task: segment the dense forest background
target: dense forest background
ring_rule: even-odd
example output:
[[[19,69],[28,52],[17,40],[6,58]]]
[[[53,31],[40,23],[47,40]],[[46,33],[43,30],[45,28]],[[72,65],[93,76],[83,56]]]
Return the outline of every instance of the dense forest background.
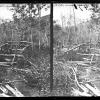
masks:
[[[78,22],[74,22],[78,20],[79,19],[74,19],[75,17],[73,12],[73,15],[70,15],[70,18],[69,18],[67,23],[69,24],[65,27],[64,27],[60,25],[56,24],[56,21],[54,21],[54,44],[55,46],[58,42],[59,43],[66,47],[69,43],[71,45],[83,43],[87,42],[96,43],[98,42],[100,37],[99,36],[99,7],[95,9],[98,9],[98,11],[95,11],[94,8],[90,8],[92,9],[90,11],[92,12],[91,19],[85,22],[82,22],[78,24],[75,24]],[[64,22],[63,21],[64,19],[62,18],[62,23],[66,23]],[[73,22],[74,24],[74,25],[72,24]],[[67,20],[66,18],[65,20]]]

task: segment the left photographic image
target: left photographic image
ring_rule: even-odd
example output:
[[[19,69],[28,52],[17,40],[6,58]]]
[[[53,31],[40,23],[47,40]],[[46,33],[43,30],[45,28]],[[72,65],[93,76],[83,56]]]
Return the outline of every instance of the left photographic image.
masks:
[[[50,8],[51,8],[49,3],[34,3],[36,4],[30,3],[22,3],[20,4],[15,3],[11,4],[0,4],[0,97],[36,97],[47,96],[50,92]]]

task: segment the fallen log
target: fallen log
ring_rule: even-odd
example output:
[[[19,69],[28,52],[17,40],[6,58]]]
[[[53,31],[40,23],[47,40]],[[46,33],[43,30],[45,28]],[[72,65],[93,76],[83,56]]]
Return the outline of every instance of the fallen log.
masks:
[[[8,92],[8,90],[2,86],[0,86],[0,91],[1,89],[3,93],[7,94]]]
[[[7,44],[10,45],[7,43],[3,44],[0,46],[0,48],[5,45]]]
[[[6,67],[10,67],[11,66],[11,62],[0,62],[0,66]],[[17,64],[17,62],[13,62],[13,64]]]
[[[87,45],[87,43],[84,43],[80,44],[76,46],[74,46],[70,49],[66,50],[66,52],[68,52],[77,48],[85,44]]]
[[[67,63],[76,64],[89,64],[91,62],[89,61],[67,61]],[[95,63],[95,61],[92,61],[92,63]]]
[[[16,55],[14,54],[0,54],[0,55],[9,56],[14,56]],[[15,56],[21,57],[23,57],[23,55],[16,54],[18,55]]]
[[[81,92],[78,90],[73,88],[73,92],[75,96],[84,96],[91,97],[92,95],[85,92]]]
[[[14,89],[7,84],[7,85],[4,86],[9,90],[17,97],[24,97],[24,95],[17,89],[18,88]]]
[[[25,47],[21,49],[17,49],[17,51],[19,51],[23,52],[29,45],[26,45]],[[15,50],[16,52],[16,49],[11,49],[14,51]]]
[[[0,65],[6,64],[7,66],[7,64],[11,64],[11,62],[0,62]],[[18,62],[14,62],[12,63],[16,63]]]
[[[0,93],[0,97],[13,97],[8,95],[7,95],[3,93],[1,95]]]
[[[23,49],[18,49],[16,50],[18,51],[23,51]],[[14,49],[11,50],[15,50],[17,49]]]
[[[92,56],[93,55],[100,56],[100,54],[88,54],[76,53],[80,55],[85,55],[90,56],[88,55]]]
[[[9,41],[6,43],[27,43],[31,44],[33,42],[23,41],[18,42],[16,41]]]
[[[7,67],[9,67],[9,65],[4,64],[0,64],[0,66]]]
[[[100,92],[97,88],[93,88],[91,85],[87,84],[85,84],[86,87],[93,92],[96,96],[100,96]]]

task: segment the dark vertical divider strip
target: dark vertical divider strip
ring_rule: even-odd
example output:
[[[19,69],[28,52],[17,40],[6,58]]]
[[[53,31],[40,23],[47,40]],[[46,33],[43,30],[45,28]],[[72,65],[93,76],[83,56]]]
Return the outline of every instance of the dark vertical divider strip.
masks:
[[[51,6],[50,15],[50,89],[52,93],[53,87],[53,2],[51,2]]]

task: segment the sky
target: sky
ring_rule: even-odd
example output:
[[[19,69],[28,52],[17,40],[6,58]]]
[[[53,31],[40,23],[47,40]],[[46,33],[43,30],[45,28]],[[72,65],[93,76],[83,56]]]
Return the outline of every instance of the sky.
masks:
[[[71,23],[72,20],[72,23],[70,24],[74,24],[74,19],[75,17],[75,22],[76,24],[81,22],[84,21],[84,22],[91,19],[90,18],[90,17],[92,13],[90,12],[92,11],[87,10],[83,7],[82,6],[80,10],[79,7],[76,11],[75,7],[73,10],[73,6],[69,6],[72,4],[68,4],[56,5],[54,3],[53,14],[53,20],[56,20],[58,24],[62,25],[62,21],[66,27],[67,24],[68,26],[68,21],[69,19]],[[81,11],[82,8],[83,11]],[[71,18],[73,19],[70,19]]]
[[[7,19],[11,20],[12,18],[13,12],[12,12],[9,10],[11,5],[12,4],[0,4],[0,19]]]
[[[12,18],[13,13],[7,9],[9,8],[7,7],[0,7],[0,19],[7,19],[11,20]]]
[[[9,10],[11,8],[11,4],[0,4],[0,19],[4,19],[5,21],[5,19],[12,20],[13,17],[12,16],[13,14],[14,13]],[[50,14],[50,10],[49,8],[46,12],[44,9],[42,9],[41,14],[41,16],[44,16]]]
[[[73,18],[75,17],[75,19],[76,23],[80,23],[82,21],[86,21],[90,19],[91,13],[90,11],[85,9],[81,7],[83,10],[82,12],[78,7],[78,10],[75,10],[74,8],[75,14],[74,16],[73,10],[73,7],[72,6],[68,6],[71,4],[66,4],[62,6],[63,5],[59,6],[61,5],[57,6],[56,7],[54,3],[53,14],[53,20],[57,20],[57,23],[61,25],[62,25],[62,17],[63,19],[64,25],[67,25],[68,23],[69,18],[73,17],[71,20],[70,18],[70,23],[72,20],[72,25],[74,21],[74,19]],[[12,20],[12,19],[13,11],[12,13],[9,9],[11,5],[12,4],[0,4],[0,19],[7,19]],[[50,9],[46,11],[43,9],[41,12],[41,16],[44,16],[50,14]]]

